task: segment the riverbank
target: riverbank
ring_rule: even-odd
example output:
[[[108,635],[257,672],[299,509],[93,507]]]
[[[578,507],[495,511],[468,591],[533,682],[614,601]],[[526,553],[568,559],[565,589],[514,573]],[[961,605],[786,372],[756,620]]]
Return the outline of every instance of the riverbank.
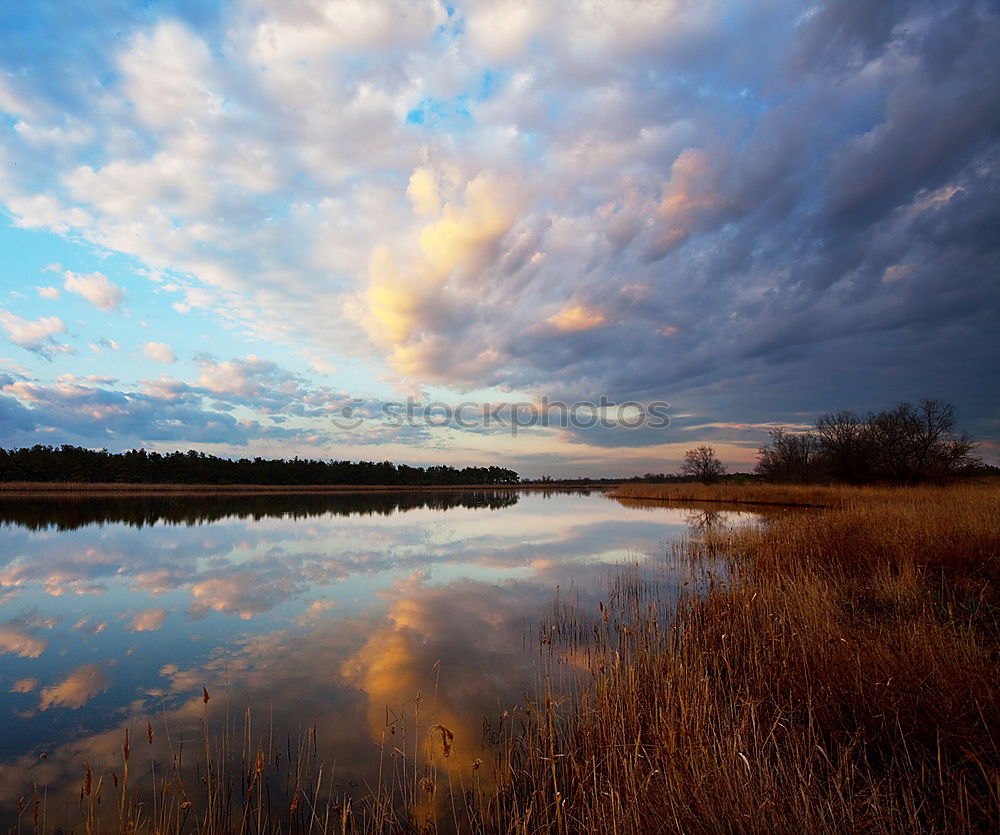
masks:
[[[795,484],[772,484],[757,482],[742,484],[727,482],[709,485],[698,483],[626,483],[619,486],[614,494],[618,497],[642,501],[665,503],[677,501],[821,508],[845,508],[853,505],[875,502],[916,501],[934,503],[941,500],[945,490],[951,491],[948,495],[960,495],[965,490],[975,491],[1000,486],[996,480],[970,480],[946,488],[936,485],[914,486],[896,486],[888,485],[870,486]]]

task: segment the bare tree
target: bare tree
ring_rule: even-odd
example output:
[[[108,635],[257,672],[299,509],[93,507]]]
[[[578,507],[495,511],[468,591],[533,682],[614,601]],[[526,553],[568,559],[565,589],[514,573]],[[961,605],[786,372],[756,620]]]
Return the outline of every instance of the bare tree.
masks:
[[[709,484],[717,481],[726,473],[726,468],[716,456],[714,450],[711,446],[703,445],[687,451],[680,469],[682,475],[693,477],[698,479],[704,483]]]
[[[806,481],[821,478],[858,483],[886,480],[901,483],[944,480],[983,465],[974,453],[975,445],[967,434],[956,434],[953,406],[936,400],[923,400],[916,406],[904,402],[891,409],[862,417],[852,411],[841,411],[820,416],[812,433],[791,433],[781,428],[770,431],[770,442],[760,448],[756,472],[774,481]]]
[[[851,483],[861,483],[871,480],[874,458],[875,442],[870,418],[863,418],[848,409],[821,416],[816,422],[816,436],[826,468],[833,478]]]
[[[935,400],[923,400],[915,407],[908,403],[903,403],[870,418],[876,449],[876,469],[880,476],[900,482],[912,482],[943,479],[977,463],[978,459],[973,454],[974,445],[967,434],[955,435],[954,430],[954,410],[951,405]]]
[[[816,436],[812,433],[794,433],[779,427],[769,430],[770,443],[760,447],[758,452],[759,458],[755,469],[757,473],[773,481],[788,482],[807,482],[815,479],[819,450],[819,446]]]

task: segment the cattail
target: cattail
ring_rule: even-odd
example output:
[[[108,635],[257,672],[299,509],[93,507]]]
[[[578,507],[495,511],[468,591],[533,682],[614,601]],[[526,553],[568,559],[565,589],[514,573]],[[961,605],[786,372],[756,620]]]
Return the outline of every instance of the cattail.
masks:
[[[433,731],[437,731],[441,734],[444,757],[449,757],[451,753],[454,737],[453,732],[442,725],[438,724],[433,727]]]
[[[151,721],[147,720],[147,740],[149,745],[152,745],[153,741],[154,733],[153,728],[151,724]]]
[[[203,703],[205,704],[209,703],[210,695],[206,688],[203,685]]]

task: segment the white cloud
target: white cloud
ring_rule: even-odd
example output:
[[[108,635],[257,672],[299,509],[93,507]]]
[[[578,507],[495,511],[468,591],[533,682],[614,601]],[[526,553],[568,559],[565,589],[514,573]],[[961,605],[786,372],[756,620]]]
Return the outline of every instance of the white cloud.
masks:
[[[93,220],[89,213],[78,207],[65,207],[60,200],[50,194],[42,193],[31,195],[12,194],[6,198],[7,207],[13,216],[15,226],[22,228],[47,228],[61,234],[68,232],[71,228],[82,228],[90,226]]]
[[[324,355],[319,352],[307,349],[302,351],[302,355],[307,361],[311,369],[317,373],[325,375],[333,375],[337,370],[337,366],[330,362]]]
[[[20,121],[15,124],[14,129],[25,141],[34,146],[53,147],[61,149],[67,146],[80,145],[89,141],[93,136],[93,132],[87,125],[72,122],[62,125],[43,126],[24,121]]]
[[[58,288],[51,286],[38,286],[36,289],[40,297],[53,300],[60,298],[61,293]]]
[[[65,280],[64,287],[67,291],[77,294],[102,310],[111,311],[116,310],[125,298],[124,290],[109,280],[103,273],[95,272],[88,274],[80,274],[65,270],[64,275]]]
[[[222,101],[211,89],[211,56],[205,43],[193,33],[176,21],[167,20],[158,24],[151,34],[137,35],[130,47],[120,58],[120,67],[124,77],[124,87],[132,104],[145,123],[157,129],[183,124],[185,118],[217,112],[221,107]]]
[[[0,308],[0,324],[6,331],[11,342],[26,349],[47,356],[57,353],[69,353],[72,349],[67,345],[56,342],[53,338],[54,335],[66,332],[66,327],[60,318],[53,316],[40,318],[36,320],[27,320]]]
[[[150,359],[156,362],[168,364],[176,362],[176,355],[172,347],[165,343],[151,342],[147,342],[142,344],[142,349],[145,355]]]

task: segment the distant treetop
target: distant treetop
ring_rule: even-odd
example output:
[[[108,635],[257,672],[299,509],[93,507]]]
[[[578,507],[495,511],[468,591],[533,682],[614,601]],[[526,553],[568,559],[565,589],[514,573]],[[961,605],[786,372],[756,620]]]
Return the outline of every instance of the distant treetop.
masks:
[[[975,445],[966,433],[956,433],[953,406],[936,400],[923,400],[917,405],[902,403],[891,409],[863,416],[847,410],[821,415],[812,431],[796,433],[780,428],[770,430],[770,442],[760,448],[756,472],[772,481],[795,482],[829,480],[860,484],[882,481],[900,483],[939,481],[983,469],[983,463],[974,453]]]
[[[445,465],[417,467],[389,462],[345,461],[294,458],[286,459],[243,458],[236,460],[214,456],[192,450],[162,454],[141,449],[118,453],[66,445],[57,447],[38,445],[14,450],[0,449],[0,481],[53,481],[87,483],[315,485],[366,485],[411,486],[513,484],[520,482],[518,474],[510,469],[494,466],[456,468]]]

